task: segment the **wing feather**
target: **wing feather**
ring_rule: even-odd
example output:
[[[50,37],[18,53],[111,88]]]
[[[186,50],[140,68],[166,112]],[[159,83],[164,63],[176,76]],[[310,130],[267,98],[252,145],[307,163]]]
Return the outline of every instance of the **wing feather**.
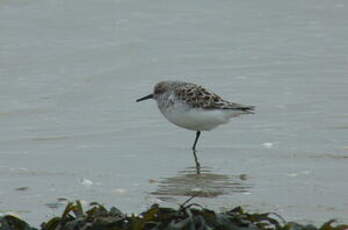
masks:
[[[190,83],[192,84],[187,84],[179,86],[175,90],[176,96],[181,100],[188,104],[194,108],[201,108],[210,110],[217,109],[226,109],[237,110],[242,111],[246,113],[253,113],[254,106],[249,106],[236,103],[228,101],[223,99],[218,95],[200,86]]]

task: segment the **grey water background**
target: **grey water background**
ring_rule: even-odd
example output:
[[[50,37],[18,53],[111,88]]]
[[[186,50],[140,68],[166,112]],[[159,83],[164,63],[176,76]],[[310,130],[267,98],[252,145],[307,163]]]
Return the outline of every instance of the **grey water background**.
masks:
[[[347,222],[348,210],[347,192],[348,188],[348,90],[348,3],[342,0],[266,0],[262,1],[238,0],[178,0],[174,1],[158,0],[28,0],[1,0],[0,5],[0,213],[16,213],[37,226],[47,218],[61,213],[63,206],[60,201],[79,199],[104,203],[109,207],[114,205],[124,211],[138,213],[157,201],[164,206],[175,207],[187,199],[191,192],[206,192],[207,197],[196,198],[195,202],[216,210],[242,205],[251,211],[275,211],[289,220],[318,224],[331,218]],[[198,156],[204,172],[200,178],[194,174],[194,160],[190,149],[194,138],[194,132],[175,127],[163,118],[153,101],[135,103],[135,99],[150,93],[155,82],[166,79],[184,80],[200,84],[233,101],[257,106],[256,114],[235,119],[213,131],[202,134],[198,147]]]

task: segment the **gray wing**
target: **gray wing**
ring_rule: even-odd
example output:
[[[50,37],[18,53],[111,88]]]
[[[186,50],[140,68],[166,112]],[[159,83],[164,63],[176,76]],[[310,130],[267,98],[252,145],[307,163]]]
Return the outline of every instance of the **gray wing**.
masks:
[[[175,93],[178,98],[191,106],[195,108],[212,109],[226,109],[237,110],[242,111],[246,113],[253,113],[254,106],[249,106],[236,103],[230,102],[221,98],[221,97],[214,93],[200,86],[190,83],[191,84],[186,84],[176,88]]]

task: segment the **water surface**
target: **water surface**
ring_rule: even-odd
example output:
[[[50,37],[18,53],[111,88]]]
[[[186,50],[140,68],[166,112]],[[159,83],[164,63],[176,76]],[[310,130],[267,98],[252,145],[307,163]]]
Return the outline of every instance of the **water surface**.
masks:
[[[347,222],[348,158],[348,94],[348,49],[347,4],[344,0],[242,1],[194,1],[77,0],[73,1],[43,0],[32,1],[6,0],[0,2],[0,213],[15,212],[36,225],[51,216],[60,214],[65,200],[83,199],[87,202],[98,201],[128,212],[140,212],[156,201],[165,206],[177,207],[193,193],[208,194],[194,201],[215,210],[242,205],[252,211],[274,211],[291,220],[317,224],[332,218]],[[163,79],[187,80],[206,86],[227,99],[256,106],[256,115],[238,118],[216,130],[202,134],[198,147],[198,155],[203,171],[199,178],[195,173],[191,148],[195,133],[178,128],[167,122],[158,111],[153,101],[135,103],[135,99],[150,93],[154,84]]]

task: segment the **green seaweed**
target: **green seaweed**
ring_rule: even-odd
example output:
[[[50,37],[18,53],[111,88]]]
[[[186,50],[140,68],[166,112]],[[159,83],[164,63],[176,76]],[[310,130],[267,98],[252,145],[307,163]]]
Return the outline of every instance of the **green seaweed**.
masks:
[[[328,221],[318,228],[313,225],[302,225],[295,222],[287,222],[281,217],[275,213],[248,213],[240,207],[224,212],[218,213],[202,207],[198,204],[194,203],[189,203],[192,198],[185,202],[177,209],[161,207],[156,204],[152,205],[149,209],[137,215],[133,214],[129,215],[123,213],[118,209],[113,207],[109,210],[99,203],[94,202],[90,204],[90,209],[84,212],[80,201],[72,202],[68,203],[61,216],[52,218],[46,222],[42,223],[41,230],[144,230],[228,230],[348,230],[348,225],[336,225],[334,220]],[[12,215],[7,215],[0,218],[0,230],[39,230],[29,226],[26,222]]]
[[[29,226],[26,222],[15,216],[11,215],[5,215],[7,216],[0,217],[0,230],[36,230],[36,229]]]

